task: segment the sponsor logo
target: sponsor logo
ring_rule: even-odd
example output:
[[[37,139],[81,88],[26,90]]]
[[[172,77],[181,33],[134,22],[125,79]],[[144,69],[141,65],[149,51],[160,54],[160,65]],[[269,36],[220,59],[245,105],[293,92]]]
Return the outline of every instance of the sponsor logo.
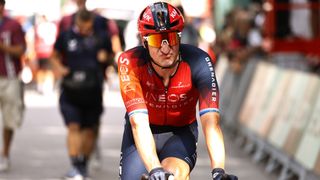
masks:
[[[211,73],[210,76],[211,74],[211,100],[215,102],[217,101],[217,84],[215,76],[215,74],[214,70],[213,65],[209,57],[206,57],[205,59],[207,63],[209,69]]]
[[[174,20],[175,16],[176,18],[177,12],[174,8],[173,10],[170,14],[170,15]]]
[[[149,22],[151,18],[151,16],[150,16],[146,13],[143,14],[143,19]]]
[[[190,83],[184,84],[182,83],[184,82],[178,82],[177,85],[174,85],[170,88],[175,89],[186,88],[190,88],[191,86],[191,84]]]
[[[129,69],[128,66],[130,62],[129,61],[127,58],[120,57],[119,64],[120,62],[119,71],[119,76],[120,80],[122,83],[122,89],[124,93],[128,93],[130,91],[135,91],[134,87],[132,86],[131,85],[129,73]]]
[[[162,93],[164,94],[160,94],[149,92],[148,92],[145,94],[146,104],[149,106],[153,108],[168,108],[173,109],[180,108],[186,106],[191,102],[193,102],[194,98],[192,97],[188,97],[187,94],[184,93],[180,94],[173,94],[175,93],[168,94]]]
[[[173,103],[186,101],[187,99],[187,95],[185,93],[181,94],[175,94],[173,93],[165,95],[167,94],[154,94],[156,93],[147,92],[146,95],[146,99],[156,102],[164,103],[167,102]]]
[[[146,103],[145,102],[143,98],[134,98],[136,99],[132,99],[126,102],[125,101],[125,106],[128,108],[135,105],[140,104]]]

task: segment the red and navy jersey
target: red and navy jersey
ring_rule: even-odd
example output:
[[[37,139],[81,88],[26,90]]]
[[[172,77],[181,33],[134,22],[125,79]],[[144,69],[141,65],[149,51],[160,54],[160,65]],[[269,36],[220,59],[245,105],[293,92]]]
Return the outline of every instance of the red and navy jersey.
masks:
[[[196,110],[197,102],[199,102],[199,108],[200,116],[208,112],[219,112],[219,92],[214,70],[214,65],[208,54],[199,48],[181,43],[180,48],[181,61],[176,72],[170,79],[169,85],[165,87],[161,78],[152,67],[149,54],[147,50],[141,46],[129,50],[123,53],[119,58],[118,65],[121,94],[129,117],[136,113],[144,113],[148,114],[150,123],[154,125],[175,126],[183,126],[188,125],[196,120]]]

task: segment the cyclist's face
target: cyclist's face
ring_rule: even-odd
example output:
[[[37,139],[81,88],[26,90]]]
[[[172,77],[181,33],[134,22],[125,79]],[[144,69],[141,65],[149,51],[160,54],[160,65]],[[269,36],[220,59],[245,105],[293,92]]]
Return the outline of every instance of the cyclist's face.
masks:
[[[150,55],[153,60],[158,64],[164,67],[167,67],[173,64],[177,59],[179,52],[179,42],[175,43],[172,43],[172,40],[162,39],[161,42],[160,47],[153,47],[155,46],[148,45]],[[179,41],[178,38],[177,41]]]

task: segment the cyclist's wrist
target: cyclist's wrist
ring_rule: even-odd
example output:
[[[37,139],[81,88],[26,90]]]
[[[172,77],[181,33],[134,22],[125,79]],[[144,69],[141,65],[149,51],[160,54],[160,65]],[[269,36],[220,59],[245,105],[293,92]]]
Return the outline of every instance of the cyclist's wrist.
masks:
[[[218,176],[222,174],[226,174],[225,173],[224,169],[220,168],[214,168],[211,172],[213,180],[214,179]]]
[[[152,168],[149,172],[149,174],[151,174],[158,171],[163,171],[165,170],[161,167],[156,167]]]
[[[215,180],[227,179],[230,180],[238,180],[238,177],[234,175],[225,173],[225,170],[221,168],[215,168],[211,171],[212,175],[212,179]]]

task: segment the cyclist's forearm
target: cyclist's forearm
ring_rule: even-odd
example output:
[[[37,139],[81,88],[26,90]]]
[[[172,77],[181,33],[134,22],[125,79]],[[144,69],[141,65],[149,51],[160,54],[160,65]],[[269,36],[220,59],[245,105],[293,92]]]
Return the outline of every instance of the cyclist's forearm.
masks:
[[[137,118],[137,116],[135,116],[130,119],[133,135],[137,149],[141,158],[144,163],[146,168],[149,172],[153,169],[157,167],[161,167],[161,166],[160,162],[156,153],[156,148],[154,140],[149,126],[148,119],[147,117],[143,117]]]
[[[225,162],[225,149],[222,131],[221,131],[219,123],[219,115],[216,113],[208,113],[201,116],[201,118],[202,126],[208,151],[211,162],[211,168],[224,168]]]

